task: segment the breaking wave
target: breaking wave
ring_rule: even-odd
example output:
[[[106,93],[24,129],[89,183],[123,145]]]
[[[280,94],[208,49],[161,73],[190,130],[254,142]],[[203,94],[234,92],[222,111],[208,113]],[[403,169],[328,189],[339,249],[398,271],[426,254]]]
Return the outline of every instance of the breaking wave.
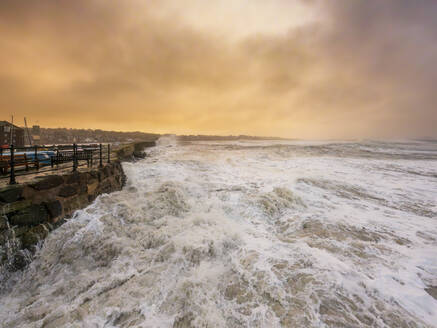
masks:
[[[433,159],[437,152],[426,143],[364,143],[308,144],[300,142],[249,142],[227,143],[201,142],[179,145],[175,137],[163,137],[145,160],[123,164],[129,181],[122,191],[100,196],[92,205],[75,213],[74,217],[49,235],[26,270],[5,276],[0,293],[0,321],[6,327],[346,327],[434,327],[437,320],[437,301],[429,292],[437,283],[436,251],[437,247],[437,162]],[[362,157],[363,149],[373,155]]]

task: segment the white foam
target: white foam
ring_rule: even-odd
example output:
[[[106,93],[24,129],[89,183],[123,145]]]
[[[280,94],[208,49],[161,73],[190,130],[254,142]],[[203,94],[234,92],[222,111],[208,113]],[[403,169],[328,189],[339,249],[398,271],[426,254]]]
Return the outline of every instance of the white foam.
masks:
[[[431,160],[348,157],[351,143],[335,143],[342,156],[312,153],[308,157],[294,147],[323,146],[330,144],[281,141],[280,147],[268,147],[279,143],[265,141],[229,143],[200,142],[181,146],[173,136],[160,139],[157,147],[148,150],[150,156],[140,162],[123,164],[129,181],[123,191],[99,197],[88,209],[76,212],[76,217],[50,235],[34,262],[13,287],[0,296],[0,320],[12,326],[35,327],[50,323],[56,327],[80,325],[103,327],[137,326],[141,327],[204,326],[219,327],[356,326],[386,327],[412,324],[432,327],[437,321],[437,302],[424,289],[429,285],[437,285],[436,248],[437,244],[436,209],[437,187],[432,175],[437,173],[437,162]],[[375,154],[393,145],[367,144],[363,147],[374,147]],[[389,153],[403,153],[390,148]]]

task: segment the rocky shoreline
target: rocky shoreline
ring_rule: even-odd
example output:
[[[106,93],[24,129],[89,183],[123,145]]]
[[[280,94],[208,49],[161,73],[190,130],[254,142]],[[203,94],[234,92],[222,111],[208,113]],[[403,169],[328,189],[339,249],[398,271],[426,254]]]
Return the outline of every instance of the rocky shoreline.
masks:
[[[0,270],[15,271],[23,268],[30,260],[38,245],[46,238],[50,231],[54,230],[68,219],[74,212],[87,206],[91,203],[101,194],[114,192],[122,189],[127,180],[120,161],[128,161],[144,157],[143,150],[147,147],[155,146],[155,141],[148,141],[125,145],[115,151],[118,159],[99,168],[56,175],[40,176],[26,183],[9,186],[0,189]]]
[[[0,266],[6,265],[12,270],[20,269],[25,265],[27,256],[34,252],[37,244],[47,236],[49,232],[61,224],[77,210],[86,207],[100,194],[121,190],[125,182],[125,177],[120,161],[107,163],[104,167],[84,172],[76,172],[68,174],[44,176],[30,183],[10,186],[0,190]]]

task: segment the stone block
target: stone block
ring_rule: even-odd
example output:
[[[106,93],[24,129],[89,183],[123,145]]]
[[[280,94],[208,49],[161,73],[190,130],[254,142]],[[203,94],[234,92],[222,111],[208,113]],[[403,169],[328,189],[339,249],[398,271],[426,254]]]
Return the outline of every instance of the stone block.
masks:
[[[1,189],[0,192],[0,200],[1,202],[10,203],[17,201],[22,198],[23,188],[23,186],[19,185],[12,185],[14,186],[9,186]]]
[[[30,226],[37,225],[44,222],[48,220],[49,215],[44,205],[32,205],[28,207],[15,213],[9,218],[10,224],[15,225],[23,226],[24,225]]]
[[[64,180],[62,176],[56,175],[50,175],[52,176],[47,176],[43,178],[39,181],[35,183],[32,183],[30,186],[37,190],[45,190],[57,187],[64,183]]]
[[[65,176],[65,182],[68,184],[75,184],[80,182],[80,173],[78,172],[74,172],[70,174]]]
[[[51,218],[55,218],[61,215],[62,215],[62,205],[60,201],[59,200],[55,200],[55,201],[45,203],[44,205],[45,205],[49,214]]]
[[[87,190],[87,191],[89,195],[93,195],[96,191],[99,185],[98,179],[97,181],[96,179],[93,183],[89,184],[88,183]]]
[[[58,194],[60,197],[64,197],[64,198],[73,196],[79,193],[79,185],[75,184],[76,185],[66,185],[62,187],[61,188]]]
[[[73,172],[73,173],[67,176],[66,177],[66,183],[69,184],[84,184],[87,182],[88,178],[88,173],[84,172],[83,173],[77,172]]]

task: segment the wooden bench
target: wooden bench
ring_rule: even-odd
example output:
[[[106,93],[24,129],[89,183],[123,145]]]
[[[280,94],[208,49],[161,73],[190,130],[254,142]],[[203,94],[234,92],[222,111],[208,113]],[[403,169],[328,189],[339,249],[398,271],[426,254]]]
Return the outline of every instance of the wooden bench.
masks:
[[[37,162],[28,160],[26,154],[15,154],[14,157],[14,167],[25,166],[26,170],[26,172],[29,168],[29,164],[35,164],[38,166]],[[3,174],[7,174],[8,169],[11,167],[11,156],[9,155],[1,155],[0,158],[0,172]]]

